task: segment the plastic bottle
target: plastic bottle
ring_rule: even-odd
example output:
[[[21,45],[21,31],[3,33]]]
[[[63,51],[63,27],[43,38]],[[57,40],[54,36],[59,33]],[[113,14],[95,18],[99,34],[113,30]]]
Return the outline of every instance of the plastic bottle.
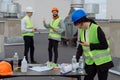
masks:
[[[77,61],[76,60],[76,56],[74,55],[72,59],[72,72],[76,72],[76,67]]]
[[[85,70],[84,69],[85,64],[83,56],[81,56],[79,60],[79,71],[78,72],[82,74],[84,74]]]
[[[25,55],[21,63],[21,72],[27,72],[27,61],[25,57]]]
[[[18,63],[19,57],[17,52],[15,52],[13,58],[13,70],[16,71],[17,71],[18,67]]]

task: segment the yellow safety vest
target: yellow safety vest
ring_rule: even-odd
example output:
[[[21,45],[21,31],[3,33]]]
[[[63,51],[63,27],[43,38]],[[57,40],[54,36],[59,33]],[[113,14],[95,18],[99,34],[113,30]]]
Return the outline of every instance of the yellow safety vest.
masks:
[[[33,25],[29,17],[27,16],[26,16],[22,19],[26,21],[26,28],[28,29],[32,29],[33,27]],[[28,32],[26,33],[22,33],[22,36],[34,36],[34,32]]]
[[[61,19],[59,18],[55,20],[51,20],[50,23],[50,28],[51,26],[50,30],[49,37],[55,39],[61,39],[61,34],[57,33],[56,32],[52,30],[52,28],[59,29],[60,29],[58,25]]]
[[[94,63],[97,65],[99,65],[112,61],[111,55],[109,54],[110,52],[110,48],[108,47],[107,49],[101,50],[92,50],[91,52],[89,47],[82,46],[83,48],[83,53],[85,57],[85,63],[88,65],[92,65]],[[99,43],[97,31],[98,25],[92,23],[90,27],[88,35],[89,35],[88,40],[89,43],[96,43],[94,44]],[[84,35],[85,32],[84,31],[86,30],[80,29],[80,38],[83,43],[85,40],[85,35],[84,37],[85,33]]]

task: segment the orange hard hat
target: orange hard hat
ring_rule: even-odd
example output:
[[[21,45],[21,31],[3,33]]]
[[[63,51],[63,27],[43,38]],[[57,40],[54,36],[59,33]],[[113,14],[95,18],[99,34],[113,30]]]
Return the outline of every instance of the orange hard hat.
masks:
[[[8,75],[12,75],[13,73],[11,64],[5,61],[1,61],[0,64],[0,75],[4,76]]]
[[[53,7],[51,11],[59,11],[58,8],[54,7]]]

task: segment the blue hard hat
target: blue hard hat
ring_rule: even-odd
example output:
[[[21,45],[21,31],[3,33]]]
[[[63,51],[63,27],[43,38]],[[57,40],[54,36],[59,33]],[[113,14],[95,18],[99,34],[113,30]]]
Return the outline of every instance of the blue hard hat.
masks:
[[[72,22],[75,22],[85,16],[87,16],[87,14],[85,13],[86,12],[81,9],[78,10],[74,10],[76,11],[72,12]]]

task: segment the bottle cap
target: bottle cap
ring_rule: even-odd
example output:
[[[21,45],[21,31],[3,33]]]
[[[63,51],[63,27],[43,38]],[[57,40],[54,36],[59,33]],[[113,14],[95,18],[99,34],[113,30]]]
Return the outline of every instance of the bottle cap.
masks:
[[[76,57],[74,54],[73,57]]]
[[[15,51],[15,55],[18,55],[17,51],[16,53]]]

